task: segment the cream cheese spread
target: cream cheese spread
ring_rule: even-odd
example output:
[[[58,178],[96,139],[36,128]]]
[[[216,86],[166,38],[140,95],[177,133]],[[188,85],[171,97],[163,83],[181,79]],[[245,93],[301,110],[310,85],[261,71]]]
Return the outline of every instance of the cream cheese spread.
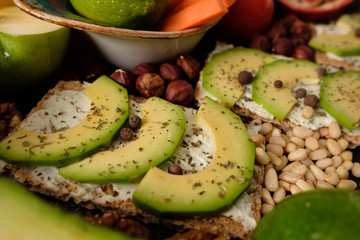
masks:
[[[33,132],[46,133],[50,133],[54,131],[72,127],[81,121],[86,115],[89,110],[90,104],[88,97],[83,92],[67,90],[55,93],[55,95],[44,101],[43,109],[34,113],[21,123],[21,127]],[[82,184],[66,179],[58,174],[59,167],[30,167],[29,170],[34,178],[46,185],[47,189],[62,196],[67,195],[67,199],[73,198],[76,203],[90,201],[96,204],[103,204],[120,200],[130,200],[137,186],[137,182],[111,184],[112,190],[115,194],[106,194],[103,190],[104,184]],[[184,108],[186,124],[186,129],[182,141],[171,159],[160,166],[165,172],[171,163],[178,163],[182,168],[184,174],[190,174],[200,171],[210,163],[214,152],[214,148],[210,138],[196,123],[196,109]],[[222,214],[242,223],[245,230],[253,230],[256,225],[256,221],[252,214],[254,208],[251,196],[244,192],[233,205]],[[140,115],[141,104],[130,99],[130,115]],[[119,139],[112,144],[111,148],[119,148],[124,146],[129,143]],[[259,130],[254,128],[248,131],[255,135]],[[6,164],[0,159],[0,169],[4,168]]]

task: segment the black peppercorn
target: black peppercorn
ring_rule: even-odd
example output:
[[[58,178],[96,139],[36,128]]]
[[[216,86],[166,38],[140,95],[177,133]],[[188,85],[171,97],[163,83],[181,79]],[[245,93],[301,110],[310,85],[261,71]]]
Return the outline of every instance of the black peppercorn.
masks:
[[[319,77],[321,77],[325,76],[327,72],[326,68],[322,67],[321,67],[317,69],[317,74],[318,72]]]
[[[168,171],[170,174],[181,175],[182,175],[182,169],[180,165],[174,163],[170,165],[168,169]]]
[[[121,139],[125,141],[129,141],[133,140],[134,134],[133,130],[129,128],[122,128],[120,131],[120,135]]]
[[[305,97],[307,93],[306,89],[302,88],[298,88],[300,89],[297,89],[295,93],[296,93],[296,97],[300,98],[304,98]]]
[[[247,71],[241,71],[238,75],[238,81],[243,85],[251,83],[253,81],[253,77],[251,73]]]
[[[129,121],[129,124],[130,128],[135,129],[136,129],[140,128],[141,124],[142,121],[140,117],[136,115],[134,115],[130,117],[128,123]]]
[[[274,83],[275,88],[282,88],[283,84],[281,80],[276,80]]]
[[[310,94],[312,95],[307,95],[304,99],[304,103],[305,105],[313,107],[313,108],[316,107],[319,101],[318,97],[315,95],[314,95]]]

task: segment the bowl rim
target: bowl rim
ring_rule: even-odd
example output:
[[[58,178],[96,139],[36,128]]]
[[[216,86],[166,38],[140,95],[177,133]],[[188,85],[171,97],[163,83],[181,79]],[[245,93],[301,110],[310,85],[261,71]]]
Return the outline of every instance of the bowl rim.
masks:
[[[207,30],[209,29],[221,20],[221,17],[212,21],[207,24],[192,28],[180,31],[171,31],[167,32],[163,31],[137,30],[121,28],[98,25],[98,24],[73,19],[62,16],[56,15],[40,9],[33,7],[29,5],[23,0],[13,0],[15,5],[20,9],[25,12],[33,16],[46,21],[56,24],[75,29],[99,33],[122,36],[137,38],[162,39],[171,39],[193,35]]]

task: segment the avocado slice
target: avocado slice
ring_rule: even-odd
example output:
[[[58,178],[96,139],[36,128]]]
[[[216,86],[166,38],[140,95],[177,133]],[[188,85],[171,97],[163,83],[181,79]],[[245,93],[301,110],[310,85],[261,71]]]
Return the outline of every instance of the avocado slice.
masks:
[[[360,115],[360,72],[350,71],[340,71],[330,74],[326,75],[323,79],[320,88],[320,103],[321,107],[325,110],[331,115],[343,126],[350,130],[354,129],[359,127]]]
[[[207,91],[220,100],[231,107],[236,103],[243,94],[244,90],[238,79],[238,74],[242,71],[258,70],[261,65],[268,63],[274,60],[274,59],[271,55],[256,49],[236,47],[213,55],[210,60],[205,66],[202,73],[202,87]]]
[[[139,184],[133,195],[133,201],[136,207],[155,215],[170,216],[188,216],[212,214],[232,204],[235,199],[249,186],[253,173],[254,165],[255,147],[240,117],[208,97],[205,98],[196,116],[196,123],[203,128],[210,136],[215,146],[215,151],[213,159],[209,165],[199,172],[189,175],[175,175],[167,173],[155,167],[151,168],[144,177]]]
[[[104,145],[109,143],[122,125],[127,120],[129,112],[128,95],[126,89],[108,77],[102,76],[96,80],[87,88],[84,91],[91,101],[91,107],[89,112],[85,118],[75,126],[59,132],[48,134],[42,134],[30,132],[20,128],[12,134],[0,142],[0,158],[11,164],[41,166],[62,166],[82,159],[95,151]]]
[[[142,120],[142,125],[139,131],[137,138],[122,148],[99,152],[81,161],[65,167],[60,170],[59,174],[67,178],[75,180],[79,182],[111,182],[128,181],[143,175],[151,166],[158,165],[162,163],[171,157],[179,143],[185,130],[185,126],[184,113],[182,108],[158,97],[153,97],[148,99],[143,105],[140,111]]]
[[[340,17],[337,21],[335,27],[341,31],[347,32],[344,34],[331,34],[325,33],[314,37],[309,41],[308,45],[312,47],[326,52],[330,52],[340,56],[353,56],[360,55],[360,38],[356,36],[355,32],[360,26],[360,21],[349,14],[345,14]]]
[[[359,238],[360,234],[359,222],[360,210],[360,191],[356,190],[340,189],[319,189],[300,193],[290,196],[282,201],[270,212],[263,217],[258,224],[252,237],[253,240],[271,240],[275,239],[279,240],[298,239],[315,239],[319,240],[340,239],[355,240]]]
[[[0,219],[1,239],[31,240],[50,240],[100,240],[104,239],[111,240],[123,240],[138,239],[102,226],[92,224],[84,220],[77,215],[67,213],[47,203],[40,198],[28,191],[20,185],[5,178],[0,178]]]
[[[281,120],[284,120],[288,114],[297,102],[297,101],[291,92],[292,88],[297,83],[308,85],[318,85],[320,81],[320,77],[318,74],[317,70],[320,66],[313,62],[305,60],[277,60],[273,62],[262,66],[259,70],[252,84],[252,100],[261,105],[269,112],[277,118]],[[282,87],[278,88],[274,86],[275,80],[280,80],[282,83]]]

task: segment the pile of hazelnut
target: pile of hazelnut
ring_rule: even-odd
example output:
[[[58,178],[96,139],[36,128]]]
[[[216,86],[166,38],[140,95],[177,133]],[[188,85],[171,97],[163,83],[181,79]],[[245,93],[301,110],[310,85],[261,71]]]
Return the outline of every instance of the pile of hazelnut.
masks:
[[[261,50],[265,52],[296,58],[294,59],[304,59],[314,61],[314,50],[308,46],[308,42],[311,37],[311,29],[308,23],[301,20],[296,16],[292,14],[290,14],[281,19],[274,21],[267,31],[266,33],[257,36],[250,42],[249,47]]]
[[[192,56],[188,54],[182,54],[173,62],[166,62],[158,65],[150,63],[142,63],[134,67],[133,71],[127,71],[123,69],[117,69],[110,77],[117,82],[125,87],[132,94],[141,96],[147,98],[155,96],[164,98],[172,103],[185,106],[189,106],[194,100],[194,85],[201,68],[200,63]]]

